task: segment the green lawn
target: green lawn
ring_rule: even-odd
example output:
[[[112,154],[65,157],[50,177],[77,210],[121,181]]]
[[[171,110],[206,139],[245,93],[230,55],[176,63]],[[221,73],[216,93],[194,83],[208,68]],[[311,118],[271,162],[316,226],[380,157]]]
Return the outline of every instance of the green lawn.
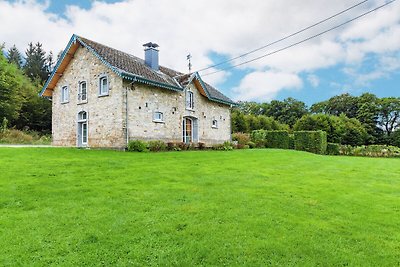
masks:
[[[35,148],[0,148],[0,265],[73,265],[176,265],[181,266],[204,265],[237,265],[260,266],[270,265],[345,266],[398,266],[400,262],[400,159],[390,159],[322,156],[293,151],[273,150],[253,150],[150,153],[128,153],[113,151],[96,151],[69,149]]]

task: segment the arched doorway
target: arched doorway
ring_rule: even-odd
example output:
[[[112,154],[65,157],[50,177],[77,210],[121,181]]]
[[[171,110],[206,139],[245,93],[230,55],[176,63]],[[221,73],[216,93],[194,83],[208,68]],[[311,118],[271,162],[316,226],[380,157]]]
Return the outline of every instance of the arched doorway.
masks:
[[[182,126],[183,132],[183,142],[186,143],[198,142],[199,138],[198,137],[198,119],[193,117],[184,117],[183,120],[183,128]]]
[[[88,142],[88,128],[87,117],[87,113],[86,111],[82,111],[78,113],[78,117],[77,142],[78,147],[83,147],[87,146]]]

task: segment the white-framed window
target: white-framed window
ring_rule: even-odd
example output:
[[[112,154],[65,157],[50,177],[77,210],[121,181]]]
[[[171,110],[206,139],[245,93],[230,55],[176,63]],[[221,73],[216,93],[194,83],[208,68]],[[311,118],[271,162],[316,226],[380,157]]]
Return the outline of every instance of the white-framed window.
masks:
[[[99,78],[99,95],[101,96],[105,96],[109,94],[109,86],[108,77],[104,75]]]
[[[192,91],[187,91],[186,94],[186,108],[189,109],[194,109],[194,95]]]
[[[87,101],[87,82],[85,81],[81,81],[80,83],[79,81],[78,96],[78,101],[83,102]]]
[[[69,91],[68,86],[63,86],[61,89],[61,103],[67,103],[69,100]]]
[[[212,128],[218,128],[218,121],[214,119],[213,121],[212,119]]]
[[[158,111],[156,111],[155,113],[154,111],[153,120],[155,122],[164,122],[163,113]]]

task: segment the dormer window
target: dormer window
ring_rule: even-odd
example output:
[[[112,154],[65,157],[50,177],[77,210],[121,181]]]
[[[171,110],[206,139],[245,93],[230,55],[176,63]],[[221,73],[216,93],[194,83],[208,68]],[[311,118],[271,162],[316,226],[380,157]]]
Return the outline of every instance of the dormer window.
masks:
[[[212,128],[218,128],[218,121],[214,119],[212,122]]]
[[[69,100],[69,93],[68,86],[63,86],[61,89],[61,103],[67,103]]]
[[[101,76],[99,79],[99,95],[101,96],[105,96],[109,94],[109,86],[108,77],[106,76]]]
[[[187,91],[186,96],[186,108],[189,109],[194,109],[194,95],[192,91]]]
[[[82,102],[86,102],[87,100],[87,85],[86,81],[83,81],[79,83],[78,100]]]

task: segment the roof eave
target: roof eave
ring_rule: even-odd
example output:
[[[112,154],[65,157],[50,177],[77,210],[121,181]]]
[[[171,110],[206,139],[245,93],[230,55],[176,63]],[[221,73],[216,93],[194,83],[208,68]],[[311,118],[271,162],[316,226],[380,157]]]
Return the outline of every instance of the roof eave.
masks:
[[[174,86],[164,83],[157,82],[153,80],[150,80],[140,76],[124,71],[121,70],[120,72],[122,77],[126,79],[139,82],[145,84],[163,88],[175,91],[182,92],[183,90],[183,88],[182,87]]]

